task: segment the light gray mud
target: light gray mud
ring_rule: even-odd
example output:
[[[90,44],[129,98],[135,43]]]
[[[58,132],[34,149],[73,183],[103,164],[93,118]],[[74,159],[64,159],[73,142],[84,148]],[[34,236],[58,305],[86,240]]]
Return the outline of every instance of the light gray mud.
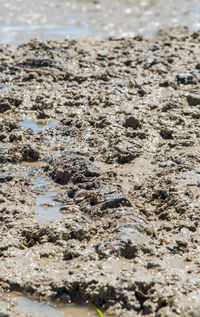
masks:
[[[159,32],[151,41],[140,36],[127,39],[116,39],[112,38],[94,42],[80,41],[44,41],[34,40],[13,50],[7,46],[1,46],[0,57],[1,80],[0,101],[0,217],[1,221],[0,260],[0,316],[24,316],[18,309],[17,299],[10,298],[7,293],[17,292],[40,303],[65,304],[69,303],[84,304],[94,304],[105,312],[105,316],[200,316],[199,300],[200,270],[199,252],[200,232],[199,226],[200,214],[200,146],[199,142],[200,130],[200,68],[199,47],[200,33],[189,32],[185,27]],[[58,122],[44,129],[34,130],[21,124],[24,120],[47,123]],[[43,214],[47,221],[38,220],[38,199],[49,192],[53,193],[42,206]],[[49,220],[50,209],[60,206],[58,219]]]

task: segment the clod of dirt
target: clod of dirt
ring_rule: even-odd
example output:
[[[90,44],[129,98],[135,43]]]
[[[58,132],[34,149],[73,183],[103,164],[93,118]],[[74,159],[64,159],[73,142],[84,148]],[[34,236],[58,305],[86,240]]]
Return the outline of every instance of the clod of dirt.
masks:
[[[131,116],[127,117],[124,123],[124,125],[126,128],[130,127],[134,129],[135,129],[140,126],[140,121],[136,118],[134,116]]]

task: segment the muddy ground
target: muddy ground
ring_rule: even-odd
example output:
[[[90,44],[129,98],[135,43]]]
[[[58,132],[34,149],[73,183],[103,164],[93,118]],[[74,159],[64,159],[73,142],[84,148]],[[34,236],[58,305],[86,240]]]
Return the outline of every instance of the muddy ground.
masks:
[[[17,311],[17,302],[10,294],[16,292],[40,302],[63,303],[93,303],[108,316],[200,316],[200,264],[199,253],[200,231],[199,227],[200,213],[200,147],[199,143],[200,129],[200,61],[199,48],[200,32],[190,32],[184,27],[159,32],[149,40],[140,36],[132,38],[113,38],[92,42],[71,40],[62,42],[33,40],[29,43],[20,45],[17,50],[1,45],[0,50],[1,81],[0,86],[0,217],[1,221],[0,260],[0,316],[26,316]]]

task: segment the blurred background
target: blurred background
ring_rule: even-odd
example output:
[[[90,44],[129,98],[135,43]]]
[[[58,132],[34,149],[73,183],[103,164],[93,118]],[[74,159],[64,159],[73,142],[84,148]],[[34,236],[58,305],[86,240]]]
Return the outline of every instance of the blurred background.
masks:
[[[159,28],[170,27],[180,25],[185,25],[194,30],[200,29],[200,0],[95,0],[6,0],[8,1],[0,0],[0,43],[8,43],[15,47],[22,42],[25,42],[36,37],[40,39],[57,39],[57,40],[88,37],[93,39],[108,36],[133,36],[139,33],[146,35],[153,35]]]

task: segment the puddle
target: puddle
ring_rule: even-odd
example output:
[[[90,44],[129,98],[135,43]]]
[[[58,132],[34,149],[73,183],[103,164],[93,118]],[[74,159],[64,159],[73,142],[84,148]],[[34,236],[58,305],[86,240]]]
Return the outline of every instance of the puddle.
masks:
[[[48,181],[43,177],[39,177],[30,181],[35,185],[35,189],[44,192],[39,195],[36,200],[35,204],[35,210],[37,213],[37,218],[39,222],[47,222],[53,220],[60,219],[62,216],[60,209],[62,205],[62,203],[58,201],[55,201],[55,196],[59,196],[59,192],[58,192],[51,190],[51,185],[49,181]]]
[[[83,305],[76,305],[72,304],[66,305],[59,305],[56,307],[50,305],[38,303],[25,297],[21,296],[16,298],[17,304],[17,309],[16,309],[18,313],[28,314],[29,313],[33,314],[37,314],[38,317],[91,317],[97,317],[97,315],[93,308],[89,306]]]
[[[40,222],[47,222],[52,220],[61,219],[63,214],[59,211],[63,204],[59,201],[59,197],[64,191],[64,189],[61,189],[59,185],[54,183],[49,179],[38,175],[42,175],[42,171],[41,167],[42,161],[38,162],[24,162],[20,164],[17,169],[14,165],[10,164],[9,169],[7,174],[11,173],[11,176],[22,178],[22,175],[31,182],[34,187],[33,192],[35,192],[37,195],[35,202],[35,210],[37,214],[37,220]]]
[[[40,222],[44,222],[52,220],[60,219],[62,216],[60,209],[62,205],[60,202],[57,202],[53,200],[56,194],[56,192],[48,192],[43,195],[40,195],[36,200],[36,206],[35,208],[38,215],[38,217],[37,217]]]
[[[56,120],[47,124],[48,123],[36,122],[30,119],[26,119],[24,120],[20,123],[22,127],[30,128],[34,133],[36,133],[43,130],[43,131],[56,126],[59,123]]]

